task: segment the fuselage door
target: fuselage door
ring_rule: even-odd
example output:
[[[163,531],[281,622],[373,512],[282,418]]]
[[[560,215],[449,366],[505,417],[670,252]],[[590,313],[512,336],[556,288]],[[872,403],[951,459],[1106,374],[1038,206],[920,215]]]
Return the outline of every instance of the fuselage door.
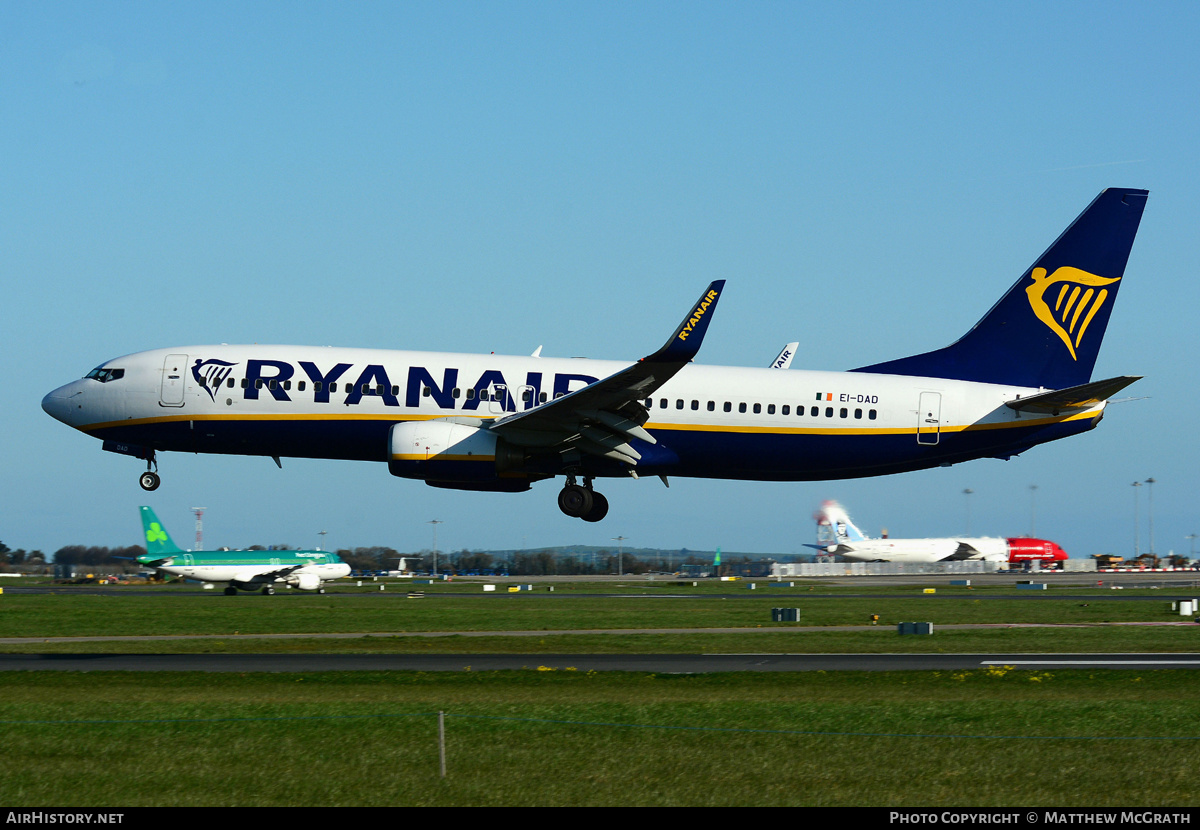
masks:
[[[917,432],[917,440],[918,444],[933,445],[938,444],[940,436],[940,419],[941,397],[940,393],[934,392],[921,392],[919,402]]]
[[[179,354],[167,355],[164,363],[159,405],[169,407],[180,407],[184,406],[185,374],[188,356]]]

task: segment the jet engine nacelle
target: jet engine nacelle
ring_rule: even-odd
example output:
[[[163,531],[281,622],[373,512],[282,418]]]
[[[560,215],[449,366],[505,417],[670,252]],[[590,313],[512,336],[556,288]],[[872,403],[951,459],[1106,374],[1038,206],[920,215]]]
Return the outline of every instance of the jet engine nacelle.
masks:
[[[528,477],[521,472],[524,461],[524,454],[484,427],[478,419],[446,418],[396,424],[391,429],[389,439],[389,471],[395,476],[425,480],[432,485],[451,488],[517,491],[529,489]]]
[[[312,591],[318,590],[322,584],[320,578],[317,574],[309,573],[299,573],[293,578],[292,583],[295,587],[301,590]]]

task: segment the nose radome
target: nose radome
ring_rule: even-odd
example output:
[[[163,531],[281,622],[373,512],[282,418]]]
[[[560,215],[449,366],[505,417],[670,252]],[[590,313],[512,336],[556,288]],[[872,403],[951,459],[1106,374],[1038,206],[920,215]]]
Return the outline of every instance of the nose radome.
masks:
[[[44,396],[41,402],[42,409],[52,417],[63,422],[67,422],[72,409],[72,401],[79,393],[72,383],[54,390]]]
[[[53,391],[44,396],[41,402],[41,407],[46,413],[59,420],[62,420],[60,413],[65,409],[66,403],[66,399],[61,388]]]

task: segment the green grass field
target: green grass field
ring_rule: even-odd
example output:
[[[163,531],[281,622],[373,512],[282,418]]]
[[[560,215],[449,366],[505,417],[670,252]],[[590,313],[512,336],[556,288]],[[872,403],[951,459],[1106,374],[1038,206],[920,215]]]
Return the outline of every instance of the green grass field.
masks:
[[[1195,750],[1200,731],[1192,676],[1186,672],[1039,672],[994,670],[969,672],[740,674],[679,676],[574,672],[246,674],[0,674],[0,802],[11,807],[442,805],[512,806],[540,805],[1004,807],[1169,807],[1195,804]],[[446,711],[447,777],[438,776],[437,711]]]
[[[913,587],[871,589],[867,598],[857,589],[749,589],[724,585],[678,586],[578,583],[516,594],[484,594],[478,584],[451,583],[424,587],[424,598],[407,599],[408,585],[388,585],[391,592],[338,586],[336,594],[222,595],[183,587],[166,591],[127,587],[99,595],[83,590],[59,594],[0,594],[0,638],[36,638],[26,645],[0,645],[0,651],[162,651],[551,652],[682,652],[743,651],[786,652],[975,651],[986,649],[1017,651],[1196,651],[1200,629],[1170,611],[1170,601],[1149,590],[1114,593],[1112,599],[1095,600],[1096,590],[1065,589],[1012,600],[1013,588],[944,589],[930,596]],[[478,633],[505,632],[548,632],[540,636],[382,637],[270,640],[250,638],[256,634]],[[125,637],[137,635],[170,636],[210,635],[216,639],[52,643],[46,637]],[[900,637],[894,624],[905,621],[933,621],[936,632],[933,637]],[[772,607],[800,608],[800,623],[771,623]],[[687,633],[597,634],[568,632],[665,629]],[[979,629],[946,628],[958,625],[993,626]],[[873,614],[879,616],[879,626],[866,625]],[[1081,626],[1068,628],[1018,627],[1056,625]]]
[[[0,802],[10,807],[464,805],[796,805],[918,807],[1183,807],[1195,803],[1195,752],[1200,735],[1195,672],[977,670],[956,672],[656,674],[531,670],[518,672],[387,672],[275,674],[0,672]],[[1052,591],[1050,597],[1003,599],[1012,589],[940,590],[932,597],[914,589],[673,590],[683,598],[658,598],[664,586],[558,586],[555,592],[489,596],[459,584],[428,586],[422,600],[365,589],[330,595],[224,596],[185,588],[160,594],[133,588],[112,593],[0,594],[0,637],[219,634],[212,639],[3,644],[2,651],[376,651],[561,653],[759,651],[1195,651],[1200,626],[1131,624],[1179,622],[1166,600],[1084,599],[1096,591]],[[247,633],[458,632],[457,636],[251,639]],[[935,629],[934,636],[898,636],[893,623],[905,619],[1002,626],[982,629]],[[770,621],[770,608],[801,607],[803,632]],[[446,712],[447,777],[438,776],[437,712]],[[693,633],[602,634],[568,632],[611,628],[691,628]],[[487,631],[567,632],[521,635],[464,636]],[[862,626],[876,612],[881,626],[836,631],[835,626]],[[1017,624],[1071,623],[1066,627],[1002,627]],[[736,633],[700,632],[700,628],[744,628]]]

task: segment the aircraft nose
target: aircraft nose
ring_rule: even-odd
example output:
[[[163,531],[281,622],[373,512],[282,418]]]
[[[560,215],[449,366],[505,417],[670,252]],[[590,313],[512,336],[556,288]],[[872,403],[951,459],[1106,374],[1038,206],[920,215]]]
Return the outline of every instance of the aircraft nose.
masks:
[[[65,423],[70,423],[70,416],[73,410],[78,409],[77,404],[72,402],[81,392],[72,383],[51,391],[42,399],[41,404],[44,411],[55,419]]]

